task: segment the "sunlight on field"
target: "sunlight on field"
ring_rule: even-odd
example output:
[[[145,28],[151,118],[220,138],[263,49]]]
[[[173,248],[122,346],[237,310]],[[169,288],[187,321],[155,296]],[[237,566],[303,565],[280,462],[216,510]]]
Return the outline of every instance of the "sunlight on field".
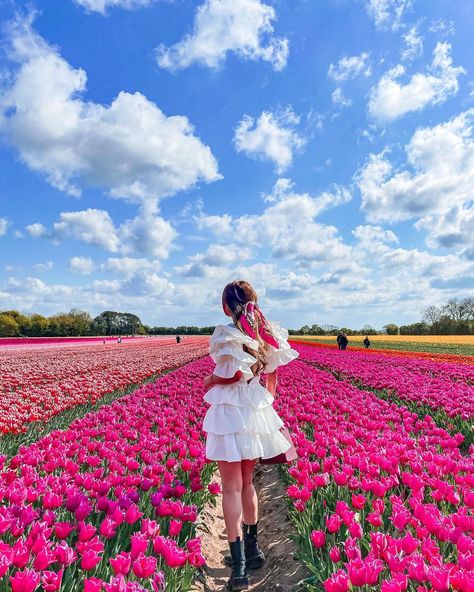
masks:
[[[399,342],[430,343],[435,343],[448,344],[446,343],[459,344],[474,345],[474,335],[383,335],[369,335],[370,341]],[[318,341],[322,341],[335,342],[336,336],[291,335],[289,339],[314,340],[316,337]],[[366,336],[362,335],[349,335],[348,337],[351,342],[362,342]]]

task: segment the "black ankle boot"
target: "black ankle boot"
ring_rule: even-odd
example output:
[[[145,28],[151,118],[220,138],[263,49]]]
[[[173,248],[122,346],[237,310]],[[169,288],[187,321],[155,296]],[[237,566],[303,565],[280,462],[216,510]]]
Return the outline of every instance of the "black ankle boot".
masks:
[[[258,569],[265,563],[265,556],[258,543],[257,534],[258,522],[253,525],[244,525],[245,530],[244,539],[244,546],[246,562],[247,569]]]
[[[242,526],[242,530],[244,537],[244,549],[247,569],[251,570],[260,568],[265,563],[265,557],[263,551],[260,549],[257,538],[257,534],[258,522],[254,525],[246,525],[245,522]],[[226,566],[231,567],[232,565],[232,560],[231,555],[224,555],[224,562]]]
[[[247,575],[245,558],[244,543],[238,536],[236,542],[229,542],[232,565],[232,573],[227,585],[228,590],[232,592],[236,592],[249,589],[249,579]]]

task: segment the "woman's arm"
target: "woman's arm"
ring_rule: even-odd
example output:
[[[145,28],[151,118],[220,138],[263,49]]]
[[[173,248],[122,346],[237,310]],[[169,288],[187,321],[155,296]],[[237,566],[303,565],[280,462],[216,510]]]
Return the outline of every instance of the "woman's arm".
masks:
[[[276,396],[276,390],[278,381],[277,376],[277,369],[276,369],[271,373],[267,374],[266,379],[266,387],[269,392],[274,396]]]
[[[204,385],[206,388],[210,386],[217,385],[228,385],[240,381],[243,375],[242,371],[238,370],[233,377],[227,378],[223,378],[213,374],[206,376],[204,380]]]

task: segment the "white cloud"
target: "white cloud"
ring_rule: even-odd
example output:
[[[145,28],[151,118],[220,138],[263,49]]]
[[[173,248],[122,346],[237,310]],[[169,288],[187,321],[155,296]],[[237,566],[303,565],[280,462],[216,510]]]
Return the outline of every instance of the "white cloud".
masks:
[[[404,14],[411,6],[413,0],[367,0],[366,6],[369,14],[373,19],[377,28],[390,28],[393,30],[397,30],[400,26]]]
[[[336,228],[315,222],[315,217],[324,210],[346,203],[351,199],[350,193],[344,188],[336,187],[334,193],[326,192],[314,197],[306,193],[300,194],[294,192],[292,183],[285,179],[279,179],[275,185],[271,195],[263,199],[270,204],[260,215],[245,215],[232,219],[226,215],[220,220],[214,215],[210,221],[203,212],[196,218],[197,228],[209,230],[218,238],[228,242],[229,236],[245,248],[251,247],[252,251],[256,249],[269,249],[273,257],[295,261],[298,265],[309,266],[318,266],[325,262],[339,260],[350,257],[350,248],[344,245]]]
[[[258,119],[245,115],[236,128],[234,136],[234,143],[237,151],[245,153],[249,156],[263,160],[270,160],[274,162],[279,173],[281,173],[291,165],[294,153],[302,149],[306,141],[295,131],[294,126],[299,123],[299,118],[294,113],[290,107],[283,111],[275,114],[264,110]]]
[[[43,263],[38,263],[33,266],[36,270],[43,271],[48,271],[52,269],[54,265],[53,261],[47,261]]]
[[[127,220],[119,226],[115,226],[108,212],[104,210],[90,208],[82,211],[62,212],[59,221],[54,223],[50,233],[42,224],[33,224],[25,227],[31,236],[49,238],[56,242],[67,240],[76,240],[102,248],[110,252],[128,255],[138,253],[151,258],[164,259],[168,257],[178,233],[169,222],[157,214],[157,210],[154,206],[141,208],[138,214],[135,218]]]
[[[429,246],[458,247],[474,244],[472,229],[473,212],[474,160],[474,140],[473,135],[474,113],[473,108],[446,122],[430,128],[423,128],[416,131],[405,149],[407,160],[406,170],[396,170],[388,159],[386,151],[378,155],[372,154],[357,178],[362,198],[362,206],[371,222],[416,219],[416,228],[427,230]]]
[[[201,278],[208,277],[223,277],[229,273],[229,265],[241,262],[252,258],[252,253],[251,249],[240,245],[230,244],[211,244],[206,251],[189,257],[189,263],[175,268],[175,272],[182,277],[197,277]]]
[[[406,85],[399,84],[397,80],[405,73],[405,68],[399,65],[385,73],[376,86],[372,89],[369,104],[369,114],[380,122],[390,122],[410,112],[419,111],[429,104],[440,104],[445,102],[449,96],[457,93],[459,87],[458,77],[465,72],[464,68],[453,66],[451,55],[451,45],[445,42],[436,44],[433,54],[433,59],[430,69],[430,73],[424,74],[420,73],[414,74]]]
[[[27,225],[25,228],[28,234],[34,238],[38,238],[47,235],[47,230],[45,226],[43,224],[39,223],[32,223],[34,224]]]
[[[19,65],[11,84],[0,96],[0,128],[19,152],[22,159],[31,169],[44,174],[50,184],[73,195],[79,195],[82,186],[93,186],[109,190],[112,196],[140,202],[146,199],[152,200],[190,188],[200,181],[212,182],[220,178],[216,161],[209,148],[194,135],[194,128],[185,116],[167,116],[152,102],[139,92],[120,92],[109,106],[83,100],[87,77],[83,69],[75,69],[39,36],[32,28],[33,15],[27,20],[16,20],[7,27],[10,44],[10,57]]]
[[[6,233],[9,225],[9,221],[5,218],[4,217],[0,218],[0,236],[4,236]]]
[[[224,63],[228,53],[234,53],[243,59],[268,61],[277,72],[285,67],[288,55],[288,39],[275,37],[272,22],[277,17],[274,8],[257,0],[205,0],[203,4],[197,8],[192,33],[170,47],[161,45],[156,49],[157,60],[160,67],[175,71],[185,68],[195,63],[212,68],[217,68]]]
[[[405,44],[404,48],[401,55],[402,60],[406,61],[410,61],[418,57],[422,54],[423,50],[423,37],[419,35],[417,29],[417,25],[411,27],[407,33],[403,37]]]
[[[119,231],[119,237],[122,243],[122,253],[126,255],[136,253],[140,253],[153,258],[166,259],[169,255],[170,251],[173,247],[173,242],[177,238],[178,234],[171,224],[153,211],[149,210],[143,210],[137,217],[122,224]]]
[[[351,79],[353,79],[361,75],[366,77],[371,75],[371,67],[369,61],[369,54],[364,52],[357,56],[344,57],[340,59],[337,65],[331,64],[328,73],[329,77],[338,82],[342,82]]]
[[[430,32],[439,34],[443,34],[446,36],[453,35],[455,32],[454,21],[449,21],[447,22],[441,19],[433,22],[429,29]]]
[[[80,256],[75,256],[69,259],[69,267],[71,271],[85,275],[89,275],[93,271],[95,267],[92,258],[88,257]]]
[[[75,3],[84,8],[89,12],[97,12],[105,16],[108,8],[118,7],[126,9],[133,9],[148,5],[155,0],[74,0]]]
[[[343,108],[348,107],[349,107],[353,104],[352,100],[345,97],[343,92],[341,88],[339,87],[335,89],[335,90],[332,94],[332,100],[335,106]]]
[[[110,271],[118,273],[126,277],[130,277],[138,271],[147,270],[159,271],[161,268],[161,263],[157,260],[151,260],[144,258],[122,257],[112,257],[107,259],[107,261],[103,268]]]
[[[111,218],[108,211],[90,208],[82,211],[62,212],[60,215],[60,221],[54,223],[52,235],[55,239],[60,240],[73,239],[98,246],[112,252],[118,252],[120,245],[120,240],[117,231]]]

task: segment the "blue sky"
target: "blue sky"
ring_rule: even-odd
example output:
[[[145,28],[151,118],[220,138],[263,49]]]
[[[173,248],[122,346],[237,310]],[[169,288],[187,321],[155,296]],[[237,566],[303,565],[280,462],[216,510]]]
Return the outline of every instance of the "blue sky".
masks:
[[[290,327],[316,323],[360,327],[417,321],[426,305],[472,294],[474,283],[474,146],[472,128],[474,112],[473,53],[474,7],[470,1],[386,0],[198,0],[38,0],[26,3],[0,0],[1,34],[0,85],[0,307],[49,314],[79,306],[95,315],[106,309],[128,310],[150,324],[209,324],[223,320],[219,305],[222,286],[233,278],[245,278],[255,284],[268,315]]]

